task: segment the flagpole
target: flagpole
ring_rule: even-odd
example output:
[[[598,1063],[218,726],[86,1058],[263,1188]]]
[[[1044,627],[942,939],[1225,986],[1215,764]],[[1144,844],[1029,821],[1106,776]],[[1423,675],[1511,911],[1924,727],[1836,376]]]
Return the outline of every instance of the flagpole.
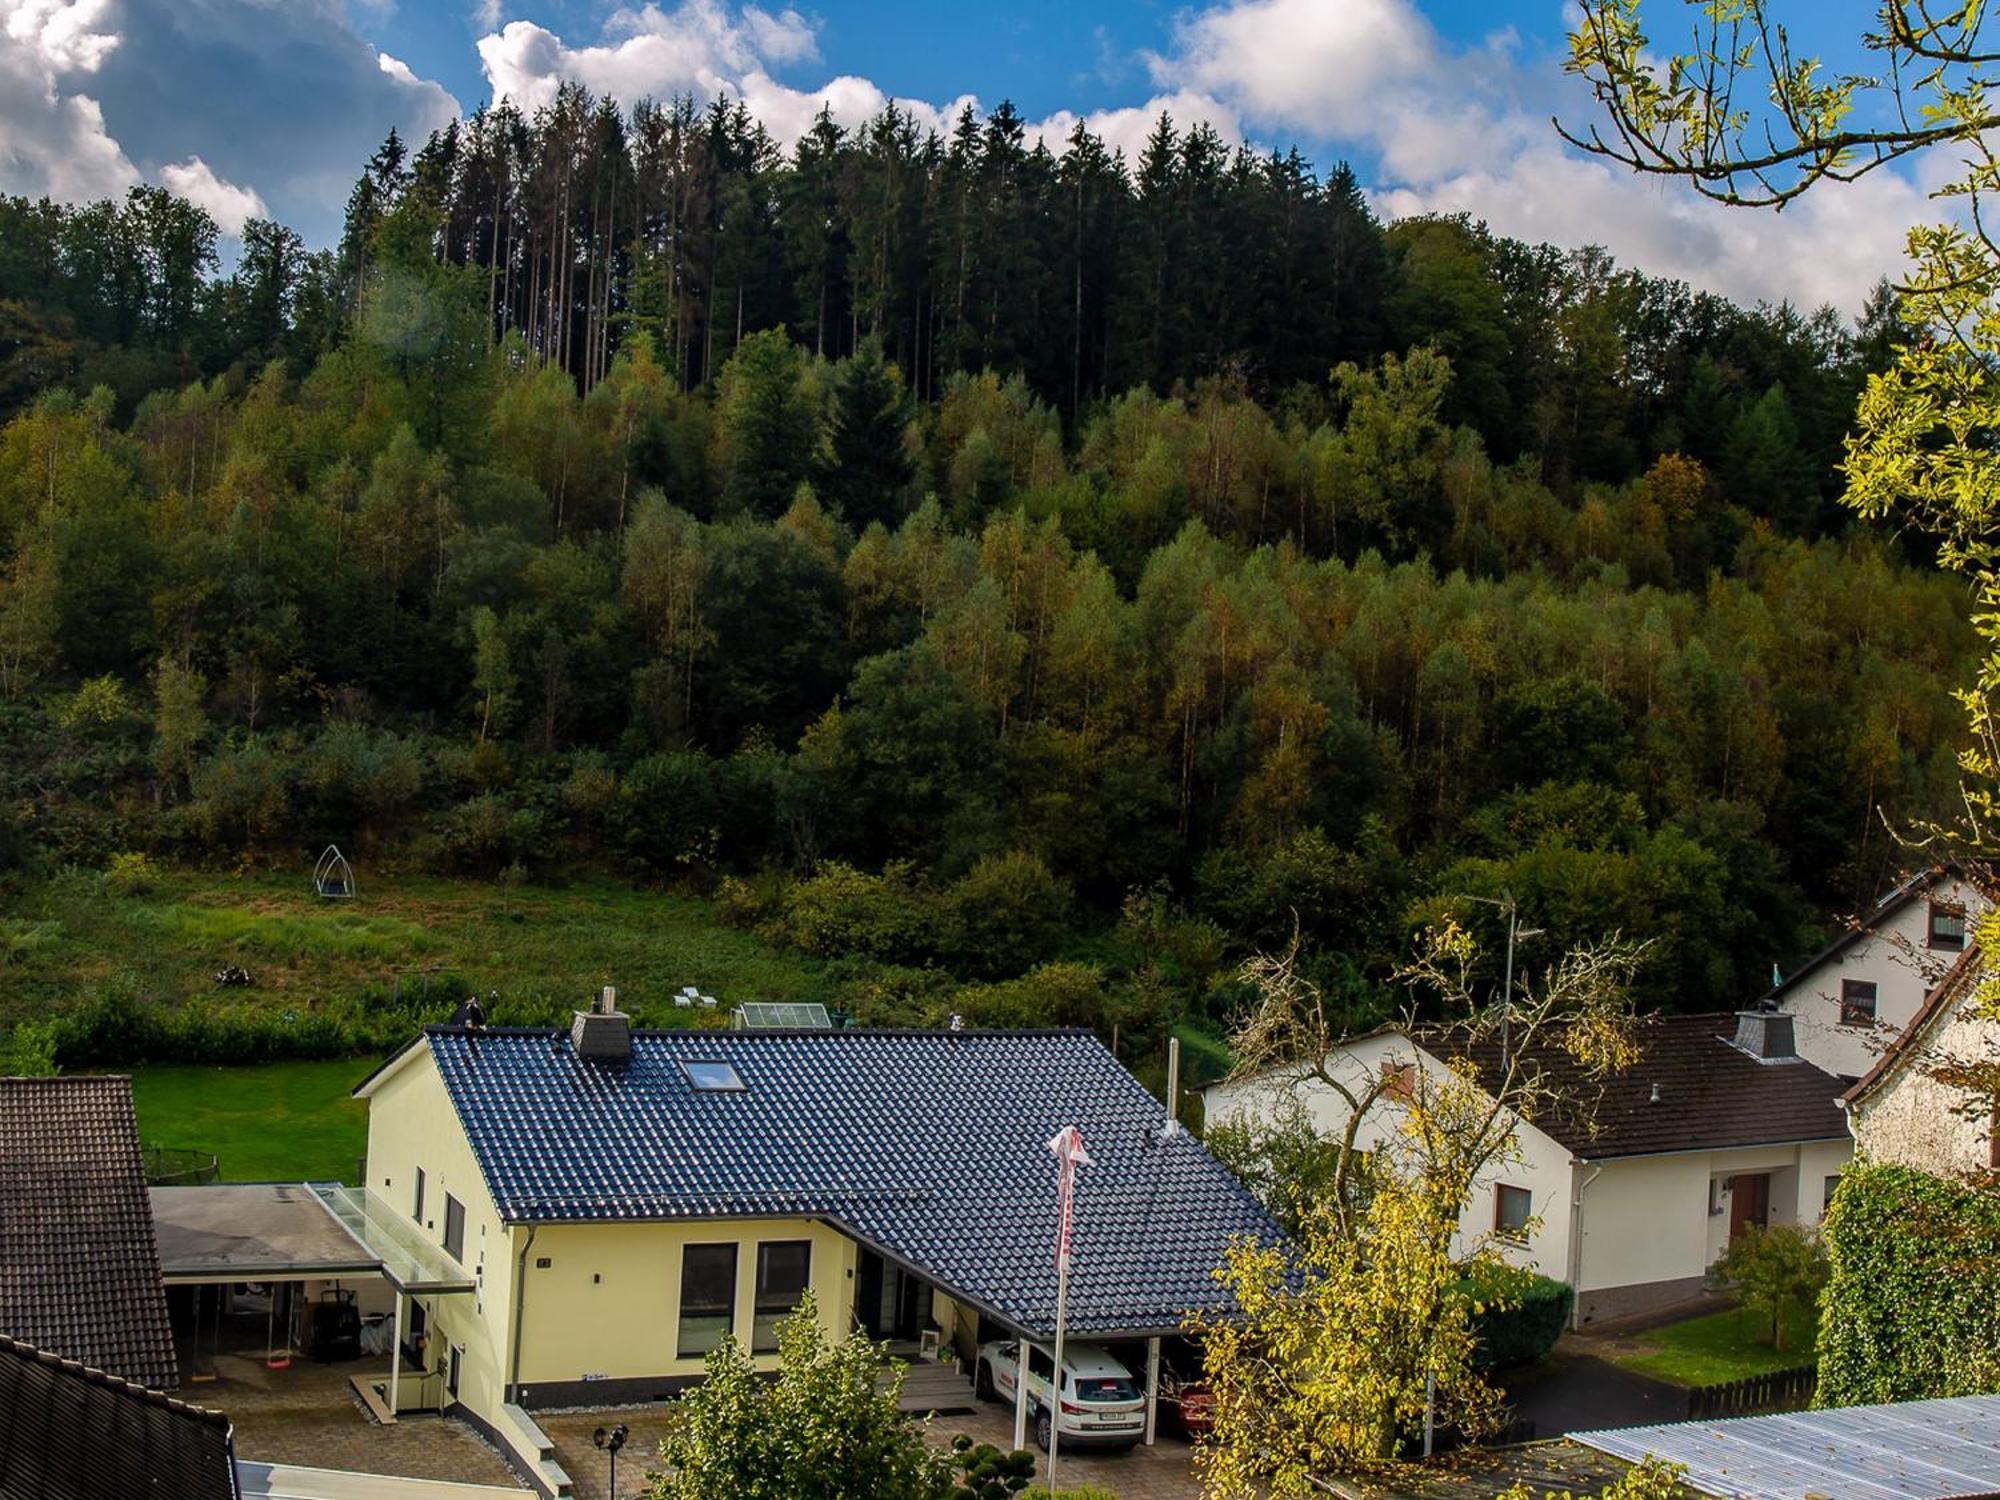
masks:
[[[1047,1484],[1052,1496],[1056,1493],[1056,1472],[1062,1402],[1061,1393],[1065,1336],[1067,1288],[1070,1265],[1070,1255],[1066,1245],[1060,1256],[1058,1271],[1058,1289],[1055,1318],[1054,1359],[1051,1394],[1054,1408],[1051,1418]]]
[[[1059,1163],[1057,1183],[1058,1205],[1057,1262],[1058,1278],[1050,1400],[1047,1487],[1054,1494],[1063,1401],[1062,1397],[1063,1365],[1066,1324],[1067,1286],[1070,1272],[1076,1166],[1092,1162],[1085,1151],[1080,1133],[1073,1124],[1060,1130],[1047,1144]]]

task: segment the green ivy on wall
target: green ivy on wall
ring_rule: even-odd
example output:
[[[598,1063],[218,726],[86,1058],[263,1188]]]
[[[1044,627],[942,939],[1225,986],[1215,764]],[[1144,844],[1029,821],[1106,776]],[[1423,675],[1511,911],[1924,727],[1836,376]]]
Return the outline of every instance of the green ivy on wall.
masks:
[[[1828,1406],[1946,1397],[2000,1390],[2000,1197],[1902,1166],[1857,1164],[1841,1180],[1823,1228],[1832,1272],[1821,1305],[1817,1405]]]

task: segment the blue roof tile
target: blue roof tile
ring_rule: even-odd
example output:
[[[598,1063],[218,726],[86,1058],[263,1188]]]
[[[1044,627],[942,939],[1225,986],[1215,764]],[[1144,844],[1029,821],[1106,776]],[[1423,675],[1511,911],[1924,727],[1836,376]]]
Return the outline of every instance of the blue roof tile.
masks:
[[[511,1222],[674,1219],[774,1215],[821,1217],[1031,1335],[1053,1333],[1056,1162],[1045,1143],[1062,1125],[1077,1124],[1094,1164],[1079,1170],[1069,1310],[1071,1332],[1105,1334],[1171,1330],[1189,1310],[1226,1311],[1228,1305],[1212,1274],[1232,1236],[1278,1237],[1275,1225],[1229,1173],[1184,1131],[1164,1135],[1165,1110],[1088,1032],[888,1031],[636,1032],[630,1062],[609,1064],[578,1058],[560,1031],[431,1029],[425,1035],[502,1218]],[[731,1062],[746,1085],[742,1092],[698,1092],[678,1064],[702,1059]]]

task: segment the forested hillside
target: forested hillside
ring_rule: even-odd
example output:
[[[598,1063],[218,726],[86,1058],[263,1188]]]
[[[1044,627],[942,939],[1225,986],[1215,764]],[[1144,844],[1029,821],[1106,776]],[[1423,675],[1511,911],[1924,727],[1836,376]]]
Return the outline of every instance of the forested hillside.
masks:
[[[1214,1021],[1230,954],[1302,934],[1312,971],[1364,1009],[1419,923],[1457,896],[1514,893],[1549,946],[1614,930],[1661,939],[1643,982],[1650,1002],[1696,1009],[1738,1005],[1910,859],[1885,829],[1948,808],[1971,643],[1961,586],[1834,509],[1841,434],[1861,382],[1893,346],[1888,322],[1739,307],[1580,252],[1521,245],[1455,219],[1378,224],[1346,170],[1319,182],[1297,156],[1254,158],[1164,123],[1133,164],[1080,133],[1061,155],[1028,146],[1011,110],[928,139],[892,113],[851,137],[825,121],[786,156],[738,109],[618,108],[571,91],[534,119],[487,111],[408,157],[393,137],[356,184],[342,246],[311,255],[282,227],[253,221],[227,275],[202,211],[157,192],[83,208],[0,201],[0,736],[0,846],[17,896],[36,877],[141,850],[164,862],[296,864],[333,838],[378,866],[556,883],[585,871],[719,891],[724,915],[846,968],[855,1010],[910,1020],[959,1004],[1004,1019]]]

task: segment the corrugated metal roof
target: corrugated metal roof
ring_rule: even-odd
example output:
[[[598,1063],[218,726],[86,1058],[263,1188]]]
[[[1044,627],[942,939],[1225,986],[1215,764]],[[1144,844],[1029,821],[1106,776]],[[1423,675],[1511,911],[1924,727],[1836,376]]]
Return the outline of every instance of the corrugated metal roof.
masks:
[[[1943,1500],[2000,1494],[2000,1394],[1661,1425],[1572,1434],[1574,1440],[1633,1463],[1650,1456],[1686,1466],[1686,1483],[1722,1500]]]
[[[1275,1241],[1279,1232],[1255,1200],[1185,1131],[1168,1132],[1164,1107],[1088,1033],[1052,1031],[699,1031],[635,1033],[630,1060],[610,1065],[579,1057],[560,1032],[432,1029],[427,1040],[502,1218],[514,1222],[797,1216],[825,1219],[1021,1330],[1040,1337],[1053,1332],[1057,1163],[1045,1144],[1061,1126],[1077,1125],[1094,1163],[1079,1172],[1068,1324],[1074,1333],[1174,1331],[1189,1311],[1221,1312],[1229,1304],[1212,1275],[1233,1235]],[[744,1082],[742,1090],[696,1090],[681,1063],[728,1062]]]

